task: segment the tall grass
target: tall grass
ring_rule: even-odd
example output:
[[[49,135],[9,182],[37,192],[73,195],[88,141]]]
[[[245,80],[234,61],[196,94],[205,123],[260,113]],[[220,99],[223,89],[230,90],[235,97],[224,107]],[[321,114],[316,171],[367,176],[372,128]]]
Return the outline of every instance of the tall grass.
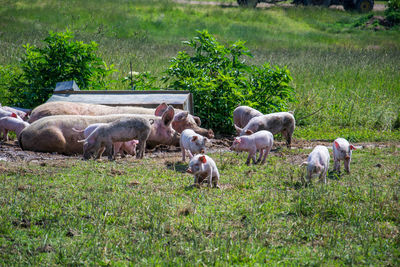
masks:
[[[268,61],[281,66],[287,65],[293,76],[293,85],[296,91],[297,102],[290,105],[297,118],[302,118],[320,109],[315,115],[298,122],[299,126],[343,127],[355,130],[364,128],[389,131],[393,130],[395,120],[399,117],[400,93],[400,33],[398,29],[379,31],[366,30],[352,26],[364,15],[317,7],[278,7],[250,9],[231,7],[187,5],[176,4],[170,1],[93,1],[49,1],[3,1],[0,10],[0,26],[2,30],[0,42],[0,64],[18,64],[18,59],[23,53],[22,44],[29,43],[39,44],[49,30],[62,31],[67,27],[74,31],[78,39],[88,42],[93,40],[99,43],[99,52],[108,64],[113,64],[121,71],[112,77],[119,80],[129,72],[129,62],[132,61],[135,71],[149,71],[160,78],[168,65],[168,61],[182,49],[186,49],[181,42],[193,38],[196,30],[206,29],[220,41],[226,43],[240,39],[245,40],[255,57],[246,59],[258,65]],[[126,85],[121,83],[115,83],[114,89],[125,89]],[[160,81],[157,86],[164,87]]]

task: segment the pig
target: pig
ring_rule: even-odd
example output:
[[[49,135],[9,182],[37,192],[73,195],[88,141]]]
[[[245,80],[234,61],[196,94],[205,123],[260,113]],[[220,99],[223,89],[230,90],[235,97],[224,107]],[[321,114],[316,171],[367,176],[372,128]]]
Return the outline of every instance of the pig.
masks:
[[[320,180],[320,182],[322,182],[326,184],[326,178],[329,166],[330,155],[328,150],[326,146],[317,145],[312,151],[309,155],[307,161],[302,163],[300,166],[307,166],[307,177],[308,183],[311,183],[311,178],[316,175],[318,175]],[[304,184],[304,179],[303,182]]]
[[[122,142],[116,142],[113,144],[114,150],[114,158],[119,154],[121,154],[121,158],[125,156],[124,152],[125,152],[133,156],[137,155],[136,154],[136,145],[138,144],[138,140],[130,140],[132,141]],[[75,132],[83,133],[85,139],[86,138],[99,126],[103,126],[107,124],[105,123],[96,123],[90,125],[83,130],[77,130],[79,129],[72,128]],[[102,154],[103,150],[99,153]]]
[[[89,159],[92,155],[96,155],[96,159],[100,157],[105,148],[108,152],[108,156],[109,160],[115,159],[115,154],[112,156],[113,143],[129,141],[135,139],[139,139],[139,152],[136,158],[143,158],[146,141],[150,134],[151,128],[150,123],[147,119],[138,117],[134,117],[130,118],[121,118],[115,121],[101,125],[98,125],[88,137],[77,142],[84,142],[83,151],[83,155],[84,159]]]
[[[234,123],[238,128],[242,128],[246,126],[251,119],[255,117],[262,116],[263,114],[257,110],[247,106],[238,106],[233,112],[233,119]],[[240,134],[240,131],[237,133]]]
[[[14,131],[18,137],[23,129],[29,125],[30,124],[16,117],[18,116],[14,113],[12,113],[12,115],[8,117],[4,117],[0,118],[0,134],[3,133],[2,140],[8,141],[8,131]]]
[[[7,117],[13,117],[19,120],[22,120],[22,118],[15,113],[7,110],[3,109],[3,107],[0,107],[0,118]]]
[[[22,119],[25,121],[27,121],[29,117],[30,111],[29,109],[17,108],[10,107],[6,106],[1,106],[0,108],[6,111],[8,111],[16,114]]]
[[[287,112],[279,112],[277,113],[273,113],[252,118],[248,123],[243,129],[235,125],[236,130],[240,132],[240,137],[246,134],[248,135],[261,130],[265,130],[269,131],[273,134],[282,133],[286,140],[287,147],[290,148],[291,144],[292,137],[295,127],[295,118],[291,113]]]
[[[115,157],[118,153],[122,156],[120,157],[125,157],[125,153],[134,156],[136,155],[136,147],[139,142],[139,141],[134,139],[134,140],[123,142],[118,142],[114,143],[114,155]]]
[[[194,184],[197,185],[201,183],[205,178],[208,182],[208,186],[211,187],[213,183],[215,188],[219,188],[218,182],[220,177],[217,167],[214,161],[211,157],[202,154],[198,154],[191,159],[189,163],[189,166],[186,172],[194,175]]]
[[[208,138],[204,137],[203,136],[198,134],[194,131],[190,129],[186,129],[181,133],[180,144],[181,149],[182,153],[182,161],[185,161],[186,150],[188,150],[189,159],[193,158],[193,154],[204,153],[206,144],[209,141]]]
[[[191,129],[195,131],[197,133],[201,135],[211,139],[214,138],[214,133],[212,129],[208,129],[202,128],[200,127],[201,123],[201,121],[199,117],[191,115],[188,111],[178,110],[177,111],[172,122],[172,126],[178,133],[182,133],[184,129]],[[156,116],[160,116],[165,110],[167,106],[162,104],[157,107],[155,114]]]
[[[166,103],[162,103],[155,109],[149,108],[125,106],[121,107],[113,107],[104,105],[81,103],[69,102],[55,101],[51,102],[45,103],[32,110],[29,120],[30,123],[47,116],[62,115],[82,115],[97,116],[115,114],[141,114],[161,116],[169,107]],[[199,117],[193,116],[186,111],[175,109],[176,115],[174,117],[172,123],[172,128],[179,133],[188,128],[195,130],[198,133],[209,138],[213,138],[214,134],[212,130],[208,130],[200,127],[201,122]]]
[[[84,138],[83,133],[76,132],[71,128],[84,129],[91,124],[100,122],[107,123],[114,121],[121,118],[140,117],[145,118],[151,122],[151,131],[148,139],[146,143],[148,147],[153,147],[159,144],[179,146],[180,136],[176,131],[172,129],[171,124],[174,114],[174,109],[170,106],[161,118],[153,115],[143,115],[121,114],[102,116],[88,116],[66,115],[60,115],[45,117],[34,122],[22,131],[18,139],[20,147],[24,150],[28,150],[40,152],[55,152],[67,155],[80,154],[83,150],[83,144],[76,141]]]
[[[230,150],[237,151],[248,151],[248,157],[246,163],[248,165],[250,164],[250,160],[253,159],[253,164],[260,163],[262,156],[264,156],[262,160],[261,164],[264,164],[269,153],[273,145],[274,138],[271,132],[264,130],[256,132],[250,135],[237,137],[235,138]],[[256,162],[256,154],[259,149],[260,154],[258,159]]]
[[[356,149],[353,145],[349,144],[349,143],[346,139],[342,138],[337,138],[333,143],[333,148],[334,166],[334,170],[339,173],[340,173],[340,161],[344,159],[344,167],[346,172],[350,174],[350,163],[351,159],[352,151]]]

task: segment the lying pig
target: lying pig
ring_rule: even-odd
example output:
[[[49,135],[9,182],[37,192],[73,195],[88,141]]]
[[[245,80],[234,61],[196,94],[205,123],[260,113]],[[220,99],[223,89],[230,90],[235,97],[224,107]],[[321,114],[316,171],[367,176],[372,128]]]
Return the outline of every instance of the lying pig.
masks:
[[[274,139],[272,133],[268,131],[263,130],[246,136],[236,137],[230,149],[234,151],[247,151],[249,154],[246,163],[248,165],[250,164],[250,160],[253,159],[253,163],[255,164],[261,161],[262,156],[264,156],[261,164],[264,164],[269,153],[273,145],[273,141]],[[256,162],[256,154],[259,149],[260,154],[258,159]]]
[[[123,157],[125,156],[125,152],[133,156],[137,155],[136,154],[136,145],[138,144],[138,140],[129,140],[131,141],[123,142],[116,142],[113,144],[114,152],[114,158],[119,154]],[[81,133],[83,133],[85,139],[99,126],[103,126],[107,124],[105,123],[96,123],[90,125],[83,130],[80,130],[73,128],[74,131]],[[99,153],[102,154],[103,150]]]
[[[255,117],[262,116],[263,114],[257,110],[247,106],[238,106],[233,112],[233,119],[234,123],[237,127],[242,128],[246,126],[251,119]],[[239,131],[238,134],[240,133]]]
[[[179,146],[180,135],[176,131],[172,129],[171,124],[174,114],[172,106],[165,112],[161,118],[153,115],[142,115],[122,114],[102,116],[88,116],[62,115],[45,117],[33,123],[22,131],[19,137],[19,144],[22,149],[41,152],[56,152],[68,155],[82,153],[83,147],[82,143],[76,142],[84,138],[83,133],[78,133],[71,128],[84,129],[91,124],[98,123],[108,123],[121,118],[142,117],[152,122],[150,135],[146,143],[150,148],[160,144]]]
[[[318,175],[321,183],[323,181],[326,185],[326,177],[329,166],[329,163],[330,157],[328,149],[325,146],[317,145],[309,155],[307,161],[302,163],[300,166],[307,166],[307,177],[308,183],[311,183],[311,178],[316,175]]]
[[[352,151],[356,149],[353,145],[349,144],[349,143],[346,139],[342,138],[337,138],[333,143],[333,148],[334,166],[334,170],[338,172],[340,172],[340,161],[344,159],[344,167],[346,172],[350,174],[350,163],[351,159]]]
[[[203,136],[210,138],[214,138],[214,132],[210,129],[200,128],[201,123],[200,118],[196,116],[190,115],[188,111],[178,110],[177,110],[175,114],[174,118],[172,122],[172,126],[177,132],[181,133],[186,129],[191,129],[195,132]],[[166,105],[160,104],[156,109],[155,114],[156,116],[160,116],[165,111],[166,107]]]
[[[30,124],[18,118],[16,114],[14,112],[12,115],[8,117],[4,117],[0,118],[0,135],[1,133],[3,134],[2,139],[8,141],[8,131],[14,131],[18,137],[23,129],[28,126]]]
[[[104,148],[108,151],[108,156],[109,160],[115,159],[115,155],[112,154],[113,147],[113,143],[130,141],[134,139],[139,140],[139,152],[136,158],[143,158],[146,142],[150,134],[151,128],[150,123],[146,118],[134,117],[132,118],[121,118],[115,121],[101,125],[98,125],[86,139],[80,140],[77,142],[84,142],[83,149],[83,155],[84,159],[89,159],[92,155],[96,155],[96,159],[100,158]]]
[[[29,120],[30,123],[44,117],[58,115],[84,115],[97,116],[115,114],[141,114],[162,116],[169,106],[165,103],[160,104],[156,109],[126,106],[118,107],[114,107],[103,105],[82,103],[66,102],[58,102],[49,102],[41,105],[32,110]],[[208,130],[200,127],[200,118],[195,116],[190,115],[187,111],[176,109],[175,112],[172,123],[172,128],[180,134],[185,129],[192,129],[196,132],[206,137],[213,138],[213,134],[212,130]]]
[[[203,182],[205,178],[208,182],[208,186],[212,188],[212,184],[214,184],[214,187],[219,188],[218,182],[220,176],[216,165],[213,159],[206,155],[198,154],[191,159],[189,163],[189,167],[186,172],[193,174],[194,176],[194,184],[197,185]]]
[[[235,125],[236,130],[240,132],[241,137],[246,134],[248,135],[257,132],[261,130],[265,130],[269,131],[273,134],[282,133],[286,140],[287,147],[290,147],[293,133],[295,128],[295,118],[291,113],[287,112],[280,112],[276,113],[273,113],[252,118],[248,123],[243,129]]]
[[[208,140],[207,138],[194,132],[194,131],[190,129],[186,129],[181,133],[180,144],[181,149],[182,153],[182,161],[185,161],[186,150],[188,150],[189,159],[193,158],[193,154],[204,153],[205,151],[205,147]]]

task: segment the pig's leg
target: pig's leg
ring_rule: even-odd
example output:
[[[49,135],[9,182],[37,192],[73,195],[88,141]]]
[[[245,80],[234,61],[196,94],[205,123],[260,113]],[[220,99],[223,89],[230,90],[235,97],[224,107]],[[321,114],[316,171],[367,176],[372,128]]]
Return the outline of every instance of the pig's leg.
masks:
[[[193,157],[193,155],[189,149],[188,152],[189,159],[192,159]]]
[[[335,158],[334,161],[334,170],[338,173],[340,173],[340,160],[339,160]]]
[[[7,141],[9,141],[8,134],[8,130],[6,129],[4,129],[4,139]]]
[[[271,147],[267,147],[264,152],[264,156],[262,161],[261,164],[265,164],[266,159],[271,149]]]
[[[324,184],[328,183],[326,182],[327,170],[329,168],[325,168],[321,173],[319,177],[320,182],[323,182]]]
[[[198,175],[194,175],[194,183],[196,186],[199,182],[198,179]]]
[[[96,148],[95,150],[97,153],[95,158],[96,160],[101,158],[102,155],[105,149],[105,148],[101,146],[101,147]]]
[[[350,160],[351,162],[350,157],[349,159],[345,159],[344,162],[344,167],[346,172],[349,173],[350,173]]]
[[[212,187],[212,177],[213,179],[212,174],[212,172],[211,167],[209,171],[208,171],[206,179],[208,179],[208,185],[211,189]]]
[[[260,162],[262,157],[265,152],[265,151],[262,147],[259,152],[259,158],[258,158],[256,163],[259,163]]]
[[[112,142],[108,142],[105,144],[106,150],[107,152],[108,150],[108,159],[111,160],[115,159],[114,156],[113,150],[113,146]]]
[[[139,159],[143,158],[146,144],[146,139],[141,139],[143,140],[139,140],[138,147],[139,147],[138,151],[139,150],[137,154],[136,152],[136,158]]]
[[[307,172],[307,176],[308,184],[312,184],[311,183],[312,174],[310,169],[308,169]]]
[[[216,188],[220,188],[219,184],[218,186],[219,177],[217,175],[213,177],[212,176],[214,187]]]

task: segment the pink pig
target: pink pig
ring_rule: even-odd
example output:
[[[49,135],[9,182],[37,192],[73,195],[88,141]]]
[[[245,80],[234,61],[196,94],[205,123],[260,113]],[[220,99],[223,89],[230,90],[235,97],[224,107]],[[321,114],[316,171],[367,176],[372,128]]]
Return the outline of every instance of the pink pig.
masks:
[[[207,180],[209,188],[210,186],[211,188],[213,184],[215,188],[219,188],[218,182],[220,177],[217,166],[212,158],[206,155],[198,154],[191,159],[189,163],[189,167],[186,172],[194,175],[194,184],[197,185],[203,182],[203,180]]]
[[[125,157],[125,152],[130,155],[135,156],[136,154],[136,145],[140,142],[137,140],[130,140],[132,141],[120,142],[116,142],[112,145],[114,145],[114,155],[117,155],[118,153],[122,156],[120,157]]]
[[[340,161],[344,159],[344,167],[346,172],[350,174],[350,163],[351,159],[352,151],[356,149],[353,145],[349,144],[349,143],[346,139],[342,138],[338,138],[333,142],[333,146],[334,166],[334,170],[338,172],[340,172]]]
[[[261,164],[264,164],[269,153],[273,145],[273,136],[271,132],[264,130],[262,130],[257,132],[250,135],[240,136],[241,137],[236,137],[230,149],[236,151],[247,151],[249,154],[246,163],[248,165],[250,164],[250,160],[253,159],[253,163],[255,164],[261,161],[262,156],[264,155],[263,159]],[[258,149],[260,153],[258,160],[256,162],[256,155]]]
[[[30,124],[22,120],[14,113],[13,112],[11,116],[9,116],[0,118],[0,136],[2,132],[4,134],[3,135],[2,139],[8,141],[8,131],[14,131],[18,137],[23,129],[28,126]]]

